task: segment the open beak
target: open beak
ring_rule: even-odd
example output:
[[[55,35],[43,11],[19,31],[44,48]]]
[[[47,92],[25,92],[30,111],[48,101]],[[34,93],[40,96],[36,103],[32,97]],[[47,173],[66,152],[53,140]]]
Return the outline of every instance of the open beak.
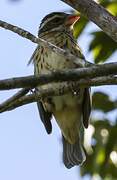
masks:
[[[70,26],[75,24],[80,18],[80,16],[76,15],[69,15],[66,21],[66,25],[69,25]]]

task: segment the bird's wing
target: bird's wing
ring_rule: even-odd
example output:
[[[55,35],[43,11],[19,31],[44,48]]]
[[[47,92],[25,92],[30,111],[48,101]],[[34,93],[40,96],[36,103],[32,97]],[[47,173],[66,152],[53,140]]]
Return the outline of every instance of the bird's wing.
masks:
[[[83,98],[82,109],[83,119],[83,123],[85,128],[88,128],[90,114],[91,112],[91,107],[92,103],[90,93],[90,88],[85,88],[84,91]],[[74,41],[72,48],[72,53],[77,57],[79,58],[74,62],[76,64],[76,68],[79,68],[77,64],[79,64],[79,60],[80,62],[86,62],[82,60],[86,60],[85,59],[84,55],[83,55],[81,50],[77,43]],[[85,64],[84,63],[82,64],[83,66],[81,67],[85,67]]]
[[[34,63],[35,58],[38,53],[40,46],[38,44],[37,48],[36,48],[28,62],[28,66],[29,65],[32,63]]]
[[[40,116],[41,120],[43,123],[48,134],[50,134],[52,131],[52,124],[51,123],[52,113],[45,111],[45,110],[41,101],[38,101],[37,103],[38,109]]]
[[[85,128],[88,128],[89,121],[90,117],[91,109],[92,104],[90,92],[90,88],[85,88],[84,90],[84,94],[82,106],[83,116],[83,123]]]
[[[52,119],[52,113],[45,110],[41,101],[37,101],[37,105],[40,117],[41,120],[44,125],[45,128],[48,134],[50,134],[52,130],[51,117]],[[35,60],[36,60],[38,55],[39,55],[40,48],[39,44],[36,49],[32,55],[30,59],[28,64],[30,64],[32,61],[34,64],[35,67]],[[35,88],[35,93],[37,93],[39,91],[38,88]]]

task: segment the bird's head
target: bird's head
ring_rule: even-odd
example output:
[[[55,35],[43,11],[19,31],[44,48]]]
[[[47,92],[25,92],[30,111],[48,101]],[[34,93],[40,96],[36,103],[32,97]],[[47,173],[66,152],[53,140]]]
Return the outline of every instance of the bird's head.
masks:
[[[76,15],[67,14],[62,12],[54,12],[49,14],[43,18],[39,28],[39,34],[47,32],[58,31],[72,31],[74,24],[79,20],[80,16]]]

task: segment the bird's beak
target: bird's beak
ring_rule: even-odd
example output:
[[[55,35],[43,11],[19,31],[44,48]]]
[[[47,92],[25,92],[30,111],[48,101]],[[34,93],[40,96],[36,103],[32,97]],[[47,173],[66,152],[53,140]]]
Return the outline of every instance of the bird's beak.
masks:
[[[80,18],[80,16],[76,15],[69,15],[67,18],[66,23],[65,24],[69,26],[74,25]]]

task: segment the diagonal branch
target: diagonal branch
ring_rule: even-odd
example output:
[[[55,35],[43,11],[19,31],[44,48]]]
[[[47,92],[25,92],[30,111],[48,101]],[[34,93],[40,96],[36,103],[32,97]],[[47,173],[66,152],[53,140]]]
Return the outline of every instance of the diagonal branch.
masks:
[[[23,88],[25,89],[21,89],[20,91],[17,91],[19,92],[15,94],[10,98],[6,100],[6,101],[1,104],[0,105],[0,110],[4,111],[8,109],[6,108],[12,105],[11,104],[15,102],[15,101],[19,99],[28,93],[30,89],[28,88]]]
[[[105,8],[98,4],[93,0],[60,0],[66,3],[67,4],[68,4],[73,8],[77,10],[83,14],[85,16],[96,24],[108,35],[116,42],[117,42],[117,18],[115,17],[106,10]]]
[[[12,89],[17,88],[27,88],[20,91],[12,97],[0,105],[0,112],[4,112],[4,111],[13,109],[22,105],[37,101],[44,97],[63,94],[72,90],[70,85],[66,85],[62,90],[62,93],[60,88],[56,89],[51,88],[46,90],[40,90],[40,92],[38,96],[34,94],[25,96],[26,93],[28,93],[29,89],[32,88],[36,87],[38,85],[42,85],[47,83],[69,81],[79,81],[76,84],[76,88],[80,86],[86,87],[93,86],[112,84],[117,84],[117,77],[115,76],[107,76],[106,78],[106,75],[117,75],[117,63],[111,63],[103,65],[95,66],[92,64],[84,60],[79,58],[68,52],[42,39],[36,37],[29,32],[22,29],[16,26],[10,24],[3,21],[0,21],[0,27],[2,27],[18,34],[21,36],[30,40],[33,42],[50,49],[54,52],[62,56],[63,56],[71,61],[73,61],[79,65],[79,67],[86,67],[88,68],[74,69],[63,71],[53,72],[49,74],[41,75],[39,77],[31,76],[23,77],[19,78],[15,78],[3,80],[0,81],[0,90]],[[86,16],[93,21],[99,26],[113,39],[117,42],[117,23],[116,19],[102,7],[91,0],[87,1],[88,0],[60,0],[67,3],[73,7],[77,9]]]
[[[60,88],[56,88],[56,89],[52,87],[52,88],[42,90],[41,88],[40,91],[37,96],[35,93],[28,95],[15,99],[11,98],[7,100],[0,105],[0,113],[7,111],[9,111],[24,105],[31,103],[36,102],[42,99],[43,98],[53,96],[57,96],[62,95],[66,93],[72,91],[73,93],[74,89],[78,89],[80,85],[81,86],[88,87],[93,86],[110,85],[117,84],[117,77],[109,76],[102,76],[104,77],[100,77],[87,80],[88,79],[80,80],[73,85],[72,83],[66,84]]]
[[[117,63],[108,63],[106,64],[100,65],[96,65],[91,67],[74,69],[59,71],[55,71],[51,73],[47,74],[39,75],[38,77],[32,76],[23,77],[7,79],[4,80],[0,80],[0,90],[5,90],[19,88],[33,88],[37,86],[37,85],[41,85],[54,82],[71,81],[78,81],[79,79],[83,79],[83,81],[88,80],[91,78],[103,76],[110,75],[117,75]],[[82,84],[83,86],[83,83]]]
[[[60,48],[56,46],[51,43],[44,40],[45,39],[38,38],[29,32],[17,26],[15,26],[6,22],[5,22],[1,20],[0,21],[0,27],[5,28],[3,29],[9,30],[21,36],[22,37],[27,39],[35,43],[45,47],[62,56],[68,59],[68,60],[76,62],[79,67],[88,66],[92,65],[93,64],[89,62],[84,59],[79,58],[63,49]]]

